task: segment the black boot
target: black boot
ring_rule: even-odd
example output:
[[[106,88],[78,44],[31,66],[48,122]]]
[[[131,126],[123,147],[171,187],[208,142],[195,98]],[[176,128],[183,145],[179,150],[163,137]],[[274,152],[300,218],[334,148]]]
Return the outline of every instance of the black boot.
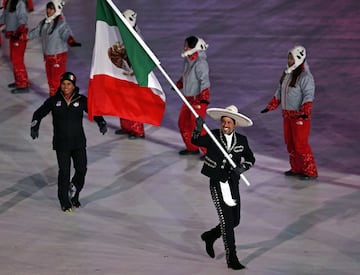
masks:
[[[79,201],[79,193],[80,192],[76,191],[74,196],[71,198],[71,202],[73,207],[78,208],[82,205],[81,204]]]
[[[234,270],[240,270],[245,268],[245,266],[240,263],[237,257],[236,253],[233,253],[229,255],[227,262],[228,268],[230,268]]]
[[[213,228],[212,230],[204,232],[201,236],[201,238],[206,244],[206,251],[208,255],[212,258],[216,257],[215,256],[214,250],[213,246],[216,239],[220,237],[215,231]]]

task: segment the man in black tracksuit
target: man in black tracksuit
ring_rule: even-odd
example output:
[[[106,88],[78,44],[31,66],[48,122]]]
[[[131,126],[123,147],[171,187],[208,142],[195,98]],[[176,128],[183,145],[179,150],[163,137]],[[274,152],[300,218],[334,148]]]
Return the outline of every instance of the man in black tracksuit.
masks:
[[[201,239],[206,243],[206,250],[209,256],[214,258],[215,256],[213,245],[216,240],[222,236],[224,243],[228,268],[235,269],[241,269],[246,268],[238,260],[236,252],[234,228],[239,225],[241,204],[239,189],[239,180],[241,173],[251,168],[255,162],[255,158],[251,149],[245,136],[235,132],[235,126],[242,126],[244,127],[253,125],[251,121],[243,120],[243,116],[237,112],[237,108],[232,105],[225,109],[215,108],[211,108],[207,110],[208,115],[220,121],[221,125],[221,129],[216,129],[211,131],[214,136],[229,155],[237,166],[235,169],[230,165],[228,161],[212,139],[208,134],[203,136],[200,135],[203,126],[203,121],[200,115],[197,119],[197,126],[192,135],[192,142],[196,145],[206,147],[207,151],[201,173],[210,178],[210,191],[213,202],[217,211],[220,223],[215,227],[201,235]],[[229,191],[225,192],[223,186],[227,186]]]
[[[83,111],[88,112],[87,100],[86,96],[79,94],[79,89],[76,85],[76,77],[72,72],[67,72],[62,75],[60,87],[55,95],[49,98],[34,112],[31,125],[31,137],[34,139],[38,137],[40,124],[41,120],[50,112],[52,113],[53,131],[53,148],[56,152],[59,170],[58,175],[58,197],[61,207],[64,212],[72,212],[72,206],[77,208],[80,207],[79,194],[84,185],[87,168],[86,143],[86,139],[83,127]],[[93,118],[97,123],[102,134],[105,134],[107,130],[106,122],[103,117],[99,116]],[[69,195],[70,182],[74,185],[76,189],[74,196],[70,200]],[[72,158],[75,171],[74,175],[70,181],[71,161]]]

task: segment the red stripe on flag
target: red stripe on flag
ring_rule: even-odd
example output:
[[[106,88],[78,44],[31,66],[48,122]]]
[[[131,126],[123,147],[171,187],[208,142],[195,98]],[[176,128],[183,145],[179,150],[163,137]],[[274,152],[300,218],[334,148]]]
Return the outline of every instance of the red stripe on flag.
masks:
[[[104,74],[94,75],[89,84],[89,99],[88,103],[89,115],[89,119],[92,120],[94,116],[114,116],[145,123],[151,124],[155,126],[160,126],[165,109],[165,103],[158,95],[153,93],[151,89],[146,87],[142,87],[135,83],[112,77]]]

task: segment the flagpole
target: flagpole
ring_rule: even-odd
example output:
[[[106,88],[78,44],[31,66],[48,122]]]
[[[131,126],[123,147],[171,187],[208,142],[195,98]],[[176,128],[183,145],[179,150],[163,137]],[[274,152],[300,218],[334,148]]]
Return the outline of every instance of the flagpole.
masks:
[[[177,87],[159,63],[157,66],[158,68],[162,73],[182,100],[194,115],[197,119],[199,116],[197,113],[185,97]],[[208,127],[204,121],[203,127],[220,150],[229,162],[232,167],[235,169],[236,165],[230,156],[221,145],[219,142]],[[250,184],[246,177],[242,174],[240,176],[247,186],[250,186]]]
[[[140,36],[133,28],[116,6],[111,0],[106,0],[107,2],[112,8],[135,38],[156,65],[160,71],[185,104],[197,119],[199,116],[197,113],[188,101],[162,67],[159,60],[143,40]],[[206,124],[204,122],[203,127],[220,150],[233,168],[237,166],[236,165],[230,156],[221,145]],[[251,186],[249,182],[242,173],[240,176],[247,186]]]

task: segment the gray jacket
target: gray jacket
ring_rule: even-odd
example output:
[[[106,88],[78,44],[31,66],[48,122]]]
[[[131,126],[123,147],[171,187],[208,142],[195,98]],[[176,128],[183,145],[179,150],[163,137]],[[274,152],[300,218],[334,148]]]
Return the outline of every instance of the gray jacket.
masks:
[[[304,103],[313,101],[315,93],[315,86],[314,79],[310,71],[309,66],[305,62],[305,71],[301,73],[296,82],[296,87],[291,87],[289,86],[291,79],[291,74],[286,75],[283,81],[279,86],[274,95],[276,98],[281,100],[281,105],[283,110],[291,110],[300,111],[300,108]]]
[[[15,11],[13,12],[9,12],[9,8],[10,4],[9,2],[7,6],[3,13],[0,17],[0,24],[4,24],[5,26],[5,31],[8,32],[12,31],[15,32],[19,26],[23,24],[27,27],[28,16],[27,7],[26,9],[26,4],[23,0],[19,0]]]
[[[54,30],[53,28],[54,20],[49,23],[47,23],[43,20],[34,28],[27,34],[29,39],[39,38],[41,39],[43,54],[46,55],[53,55],[69,51],[68,50],[68,45],[67,41],[69,37],[73,35],[71,30],[64,17],[61,15]]]
[[[189,58],[185,58],[182,81],[183,79],[183,92],[184,96],[195,96],[205,89],[210,87],[209,73],[209,69],[208,64],[206,60],[206,55],[205,51],[198,51],[199,56],[193,60],[189,60]]]

